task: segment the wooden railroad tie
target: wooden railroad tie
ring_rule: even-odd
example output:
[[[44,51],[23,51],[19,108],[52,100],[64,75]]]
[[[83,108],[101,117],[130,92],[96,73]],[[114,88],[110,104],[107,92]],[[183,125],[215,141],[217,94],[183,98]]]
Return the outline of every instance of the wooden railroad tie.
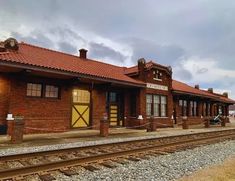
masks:
[[[135,157],[131,157],[133,156],[127,158],[128,160],[137,162],[141,160],[140,159]]]
[[[127,162],[129,161],[124,160],[126,159],[123,159],[119,160],[112,160],[115,161],[117,163],[124,165],[129,163]]]
[[[81,166],[83,167],[87,170],[91,171],[92,172],[100,169],[92,165],[83,165],[85,166]]]
[[[49,181],[56,180],[54,177],[49,174],[42,174],[44,175],[39,175],[39,178],[43,181]]]
[[[112,163],[113,162],[108,161],[100,163],[102,165],[108,168],[116,168],[117,166]]]
[[[60,172],[67,176],[77,175],[78,173],[75,171],[71,169],[60,169]]]

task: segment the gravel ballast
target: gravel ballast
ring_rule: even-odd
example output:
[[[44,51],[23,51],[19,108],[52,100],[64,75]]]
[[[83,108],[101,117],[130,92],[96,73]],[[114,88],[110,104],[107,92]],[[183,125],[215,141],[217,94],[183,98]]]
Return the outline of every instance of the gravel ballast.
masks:
[[[218,164],[222,163],[225,159],[235,154],[235,141],[227,141],[211,145],[207,145],[189,150],[178,152],[166,155],[162,155],[154,157],[150,157],[150,159],[146,160],[142,160],[137,162],[129,161],[129,163],[124,165],[116,164],[119,166],[113,169],[99,166],[101,169],[97,171],[91,172],[87,170],[83,169],[79,171],[79,175],[77,175],[70,177],[65,176],[59,173],[54,173],[53,176],[58,180],[90,180],[94,181],[101,180],[109,180],[107,181],[116,180],[133,180],[137,181],[148,180],[157,180],[161,181],[176,180],[181,177],[185,175],[189,175],[193,172],[200,169],[204,168],[209,165]]]
[[[157,132],[156,131],[154,135],[147,133],[143,136],[135,137],[118,138],[120,137],[114,138],[100,138],[96,140],[89,141],[79,140],[76,142],[70,143],[54,144],[50,144],[43,146],[36,146],[24,147],[20,146],[19,148],[7,148],[1,149],[1,142],[0,145],[0,156],[4,156],[11,155],[29,153],[34,152],[38,152],[52,150],[64,149],[69,148],[80,147],[105,144],[121,142],[139,140],[155,138],[159,138],[171,136],[183,135],[187,135],[196,133],[211,132],[222,130],[226,130],[235,129],[233,128],[219,128],[213,129],[214,128],[210,129],[203,129],[199,131],[197,130],[189,130],[181,130],[184,132],[176,132],[172,131],[171,133],[165,134],[161,134]]]

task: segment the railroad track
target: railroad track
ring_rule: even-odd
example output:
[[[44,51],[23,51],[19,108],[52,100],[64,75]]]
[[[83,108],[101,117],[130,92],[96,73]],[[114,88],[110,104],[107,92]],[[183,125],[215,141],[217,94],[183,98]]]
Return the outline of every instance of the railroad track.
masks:
[[[0,158],[0,179],[7,180],[19,180],[31,175],[37,175],[42,180],[48,181],[54,179],[49,173],[53,171],[58,171],[68,176],[78,174],[76,167],[81,167],[91,171],[98,169],[95,165],[98,164],[110,168],[116,167],[119,164],[124,164],[128,161],[138,161],[142,159],[148,159],[148,155],[157,155],[166,154],[177,151],[187,149],[206,144],[209,144],[235,138],[235,129],[226,130],[191,134],[186,135],[172,136],[160,138],[155,138],[123,142],[106,144],[76,148],[71,148],[58,150],[39,152],[23,154],[4,156]]]

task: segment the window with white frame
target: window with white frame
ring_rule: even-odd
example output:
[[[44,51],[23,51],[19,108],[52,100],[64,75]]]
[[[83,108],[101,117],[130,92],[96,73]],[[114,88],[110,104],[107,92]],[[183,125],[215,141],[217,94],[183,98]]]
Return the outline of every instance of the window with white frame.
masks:
[[[194,102],[193,112],[193,116],[198,116],[198,104],[195,100]]]
[[[48,98],[58,98],[59,96],[59,87],[57,86],[50,85],[46,85],[45,92],[45,97]]]
[[[202,115],[205,116],[207,115],[207,110],[206,112],[207,108],[207,105],[204,101],[203,106],[203,108]]]
[[[161,117],[166,117],[167,103],[166,96],[161,96]]]
[[[210,112],[211,108],[210,103],[207,103],[207,116],[210,116],[211,114],[211,110]]]
[[[27,96],[34,97],[42,97],[42,84],[31,83],[27,83]]]
[[[146,95],[146,114],[147,116],[151,116],[152,115],[151,111],[152,113],[151,109],[152,111],[152,95],[148,95],[150,94]]]
[[[181,116],[187,116],[187,108],[188,108],[187,104],[187,100],[179,100],[179,104],[181,111]]]
[[[154,111],[153,115],[156,117],[159,117],[160,115],[160,111],[159,113],[160,107],[160,96],[158,95],[153,95],[154,107],[153,105],[154,109],[153,111]]]
[[[197,116],[197,102],[195,101],[190,101],[190,115],[193,116]]]
[[[166,117],[167,115],[167,98],[166,96],[162,96],[158,95],[147,94],[146,97],[146,112],[147,116],[162,117]]]

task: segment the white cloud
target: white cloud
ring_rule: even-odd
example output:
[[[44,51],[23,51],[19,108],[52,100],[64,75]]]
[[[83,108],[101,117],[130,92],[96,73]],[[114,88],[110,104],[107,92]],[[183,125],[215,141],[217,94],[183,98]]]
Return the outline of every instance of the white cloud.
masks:
[[[0,1],[0,39],[3,40],[9,37],[12,32],[17,32],[22,37],[27,37],[30,43],[38,43],[38,45],[53,49],[62,50],[61,45],[66,48],[72,50],[83,48],[89,49],[92,42],[102,45],[110,48],[113,53],[121,56],[109,56],[104,53],[98,58],[110,63],[122,66],[130,66],[136,63],[137,59],[143,57],[157,61],[162,64],[168,64],[173,66],[173,75],[180,80],[193,84],[203,84],[204,87],[213,87],[219,89],[232,90],[235,94],[235,68],[234,63],[235,51],[233,50],[235,39],[235,27],[234,23],[235,17],[235,1],[227,0],[222,1],[204,0],[183,0],[180,2],[153,0],[146,1],[142,0],[137,4],[135,0],[108,2],[103,0],[99,1],[72,1],[72,4],[61,0],[53,1],[39,1],[31,2],[24,0],[18,1],[16,0]],[[67,34],[62,32],[68,29],[73,32]],[[119,61],[120,57],[124,57],[125,61]],[[186,58],[179,60],[184,55]]]
[[[193,77],[192,81],[197,82],[199,81],[207,83],[217,81],[227,81],[224,79],[229,78],[235,78],[235,71],[223,69],[219,66],[218,61],[215,60],[210,58],[202,58],[195,56],[193,57],[191,57],[185,60],[182,60],[181,64],[183,67],[185,69],[189,71],[190,71],[193,76]]]
[[[175,67],[175,70],[182,71],[186,70],[191,73],[192,77],[189,81],[186,77],[177,77],[177,75],[176,74],[176,79],[178,78],[182,80],[187,82],[192,85],[198,84],[214,86],[214,91],[219,93],[228,92],[231,96],[231,97],[235,98],[235,71],[225,69],[220,66],[217,61],[211,58],[201,58],[197,56],[193,56],[186,59],[181,60],[181,61],[179,65]]]

